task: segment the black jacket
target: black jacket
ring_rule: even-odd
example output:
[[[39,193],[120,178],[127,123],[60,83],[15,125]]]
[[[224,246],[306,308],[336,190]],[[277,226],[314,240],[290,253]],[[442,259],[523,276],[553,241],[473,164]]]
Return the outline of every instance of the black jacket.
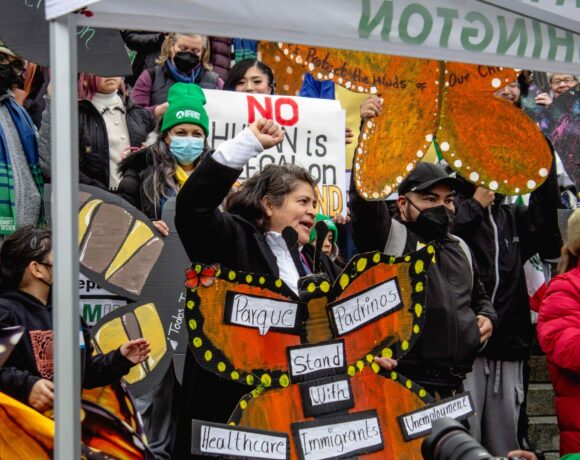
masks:
[[[211,156],[207,156],[200,163],[177,195],[175,219],[176,227],[182,242],[191,261],[207,263],[219,263],[226,267],[236,270],[280,276],[276,259],[267,242],[264,234],[252,223],[237,215],[221,212],[218,208],[238,178],[242,171],[222,165],[214,160]],[[188,454],[191,441],[191,418],[225,423],[235,408],[241,397],[251,391],[249,387],[222,379],[200,367],[188,349],[183,381],[182,410],[179,418],[175,452],[173,458],[190,458]],[[332,261],[324,256],[322,266],[333,265]],[[218,399],[204,397],[211,394],[219,395]]]
[[[28,405],[28,398],[33,385],[42,378],[53,379],[53,355],[52,310],[50,306],[45,306],[36,298],[20,291],[10,291],[0,296],[0,328],[15,326],[24,326],[25,332],[0,371],[0,391],[1,391]],[[118,349],[107,354],[99,354],[92,357],[93,349],[90,343],[90,333],[83,323],[83,334],[85,343],[88,348],[82,355],[84,366],[83,388],[92,388],[106,385],[118,380],[130,370],[133,364],[121,355]]]
[[[423,333],[415,345],[399,363],[397,369],[404,375],[420,384],[454,387],[458,387],[466,373],[470,371],[480,346],[479,331],[477,324],[476,315],[483,315],[495,323],[496,315],[480,281],[476,263],[470,268],[467,256],[456,239],[448,237],[433,241],[436,248],[435,263],[430,266],[426,290],[426,321]],[[366,201],[359,197],[353,185],[350,194],[350,205],[355,241],[360,252],[384,250],[393,225],[385,201]],[[401,222],[407,229],[404,253],[416,250],[420,244],[429,243],[429,239],[419,235],[417,226],[412,223]]]
[[[79,175],[80,183],[96,186],[109,191],[109,142],[105,122],[102,116],[91,102],[87,100],[79,101]],[[134,104],[131,100],[127,99],[126,104],[126,119],[131,147],[141,147],[150,132],[155,130],[156,124],[155,117],[147,110]]]
[[[527,259],[538,252],[543,259],[553,259],[558,257],[562,242],[558,227],[558,218],[557,209],[562,207],[559,195],[556,171],[554,166],[546,181],[530,195],[529,207],[510,204],[501,204],[501,200],[497,200],[485,210],[474,198],[461,198],[451,231],[465,240],[472,250],[479,268],[482,282],[491,299],[498,316],[498,322],[492,336],[482,354],[490,358],[513,361],[527,359],[532,341],[532,330],[529,300],[523,266]]]

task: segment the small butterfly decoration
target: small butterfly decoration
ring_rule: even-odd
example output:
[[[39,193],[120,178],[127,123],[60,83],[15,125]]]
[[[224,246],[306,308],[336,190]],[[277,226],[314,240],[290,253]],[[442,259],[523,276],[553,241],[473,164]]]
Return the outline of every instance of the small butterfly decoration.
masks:
[[[290,434],[291,458],[301,458],[300,448],[291,433],[304,424],[321,422],[327,417],[354,417],[376,411],[384,444],[379,450],[366,452],[365,459],[420,459],[420,439],[405,441],[397,420],[398,416],[421,408],[434,401],[426,390],[397,372],[386,372],[374,360],[375,355],[400,359],[418,341],[425,322],[425,290],[427,275],[435,250],[431,244],[416,252],[396,258],[378,252],[355,256],[332,285],[324,275],[311,275],[301,280],[299,297],[280,279],[267,275],[235,271],[221,266],[194,263],[191,269],[199,275],[212,273],[213,281],[208,286],[201,283],[187,290],[186,321],[189,334],[189,346],[200,366],[224,379],[247,385],[250,392],[239,402],[230,419],[230,425]],[[319,346],[336,347],[344,352],[343,366],[328,375],[299,376],[291,362],[293,354]],[[353,402],[349,407],[332,408],[326,413],[318,413],[305,403],[304,386],[339,380],[351,389]]]
[[[197,266],[194,268],[188,268],[185,273],[186,275],[185,288],[195,290],[200,285],[204,287],[212,286],[215,280],[215,277],[219,269],[219,265],[211,265],[209,266]]]
[[[384,100],[383,111],[380,116],[365,121],[355,153],[353,174],[358,192],[367,200],[382,200],[395,191],[403,180],[425,156],[431,145],[436,143],[444,159],[454,170],[472,183],[506,195],[515,195],[531,192],[546,179],[553,160],[549,147],[538,127],[520,110],[511,103],[494,96],[495,91],[517,79],[515,72],[507,68],[438,61],[282,43],[263,46],[264,61],[271,66],[278,78],[278,87],[289,92],[294,91],[303,73],[308,72],[318,80],[331,81],[353,92],[381,96]]]

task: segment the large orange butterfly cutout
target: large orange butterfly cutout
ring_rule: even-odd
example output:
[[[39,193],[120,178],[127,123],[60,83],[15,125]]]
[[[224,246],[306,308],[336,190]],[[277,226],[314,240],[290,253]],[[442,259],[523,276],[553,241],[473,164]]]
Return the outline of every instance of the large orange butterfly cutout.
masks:
[[[291,433],[320,421],[318,412],[301,403],[305,385],[337,381],[351,390],[353,405],[336,409],[332,416],[349,418],[372,414],[380,427],[383,446],[367,458],[420,458],[420,440],[405,441],[396,417],[426,406],[433,399],[424,389],[396,372],[384,372],[373,360],[374,356],[401,358],[413,345],[419,337],[425,321],[425,293],[426,275],[435,251],[432,245],[398,259],[377,252],[358,256],[351,261],[332,286],[325,278],[305,282],[304,289],[308,298],[298,298],[281,280],[266,275],[238,272],[220,266],[210,287],[201,284],[187,292],[186,319],[190,340],[190,347],[201,366],[225,379],[247,384],[251,391],[241,400],[229,422],[240,426],[289,433],[292,458],[298,458],[301,447],[297,445]],[[312,350],[315,357],[321,347],[330,350],[341,363],[332,375],[320,375],[316,369],[316,358],[302,360],[301,355]],[[202,274],[207,267],[195,263],[191,269]]]
[[[425,155],[432,142],[437,142],[443,157],[454,170],[473,183],[507,195],[528,193],[538,187],[548,175],[552,160],[550,149],[539,128],[520,110],[511,103],[494,96],[495,91],[517,79],[513,69],[410,58],[280,43],[277,50],[266,48],[269,54],[267,61],[279,76],[278,87],[292,92],[297,85],[288,82],[298,79],[303,72],[310,72],[316,79],[331,81],[354,92],[380,95],[384,100],[382,115],[365,122],[355,154],[354,171],[357,190],[366,199],[383,199],[395,190],[402,181]]]

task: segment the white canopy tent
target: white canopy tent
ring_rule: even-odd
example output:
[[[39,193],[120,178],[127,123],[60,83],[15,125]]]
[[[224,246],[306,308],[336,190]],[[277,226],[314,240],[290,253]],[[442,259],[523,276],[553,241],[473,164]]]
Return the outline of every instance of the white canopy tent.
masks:
[[[580,70],[580,2],[573,0],[330,0],[211,0],[45,0],[47,19],[51,21],[51,61],[53,80],[53,204],[52,212],[55,255],[54,300],[55,304],[56,458],[75,460],[80,457],[79,386],[79,348],[77,214],[77,174],[76,57],[75,25],[144,30],[196,32],[204,34],[288,42],[389,54],[578,74]],[[69,14],[87,6],[93,15]]]

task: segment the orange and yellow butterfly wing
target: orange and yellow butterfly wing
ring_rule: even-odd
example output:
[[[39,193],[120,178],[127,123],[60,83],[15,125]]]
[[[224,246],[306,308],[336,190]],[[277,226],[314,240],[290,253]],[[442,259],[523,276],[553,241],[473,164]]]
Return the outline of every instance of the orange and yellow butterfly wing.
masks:
[[[512,69],[456,63],[441,63],[442,69],[440,83],[441,94],[440,121],[436,138],[443,156],[450,166],[465,178],[488,189],[508,195],[524,194],[532,191],[544,181],[551,167],[552,157],[549,146],[541,131],[529,117],[512,103],[493,96],[497,90],[516,80],[516,74]]]
[[[378,252],[360,255],[351,261],[337,280],[335,300],[328,307],[336,338],[344,339],[347,357],[347,361],[351,366],[349,372],[354,374],[355,368],[361,369],[365,362],[371,363],[375,355],[399,359],[411,348],[419,337],[424,325],[425,315],[425,289],[427,278],[427,273],[435,251],[434,247],[430,245],[420,250],[398,258],[387,256]]]
[[[405,442],[396,417],[421,408],[433,401],[425,390],[395,372],[389,373],[366,366],[350,378],[355,407],[348,412],[353,413],[373,409],[377,411],[384,444],[384,448],[377,452],[366,454],[363,458],[376,459],[399,459],[418,460],[422,458],[420,448],[422,439]],[[312,420],[303,414],[300,389],[298,385],[292,385],[287,388],[272,389],[264,391],[255,391],[240,402],[230,421],[240,426],[288,433],[291,441],[291,459],[298,458],[296,442],[291,430],[292,424]],[[326,418],[332,423],[332,414]]]
[[[306,306],[296,299],[291,291],[279,280],[267,275],[260,275],[238,272],[222,267],[216,274],[215,282],[207,287],[200,285],[194,290],[188,289],[185,312],[189,338],[189,346],[200,365],[223,378],[250,385],[287,386],[289,382],[287,371],[287,347],[301,344],[301,334]],[[275,301],[291,304],[296,310],[296,325],[288,333],[275,328],[261,331],[258,327],[248,327],[242,323],[233,323],[229,320],[234,301],[248,297],[266,301]],[[199,272],[204,269],[198,265]]]

